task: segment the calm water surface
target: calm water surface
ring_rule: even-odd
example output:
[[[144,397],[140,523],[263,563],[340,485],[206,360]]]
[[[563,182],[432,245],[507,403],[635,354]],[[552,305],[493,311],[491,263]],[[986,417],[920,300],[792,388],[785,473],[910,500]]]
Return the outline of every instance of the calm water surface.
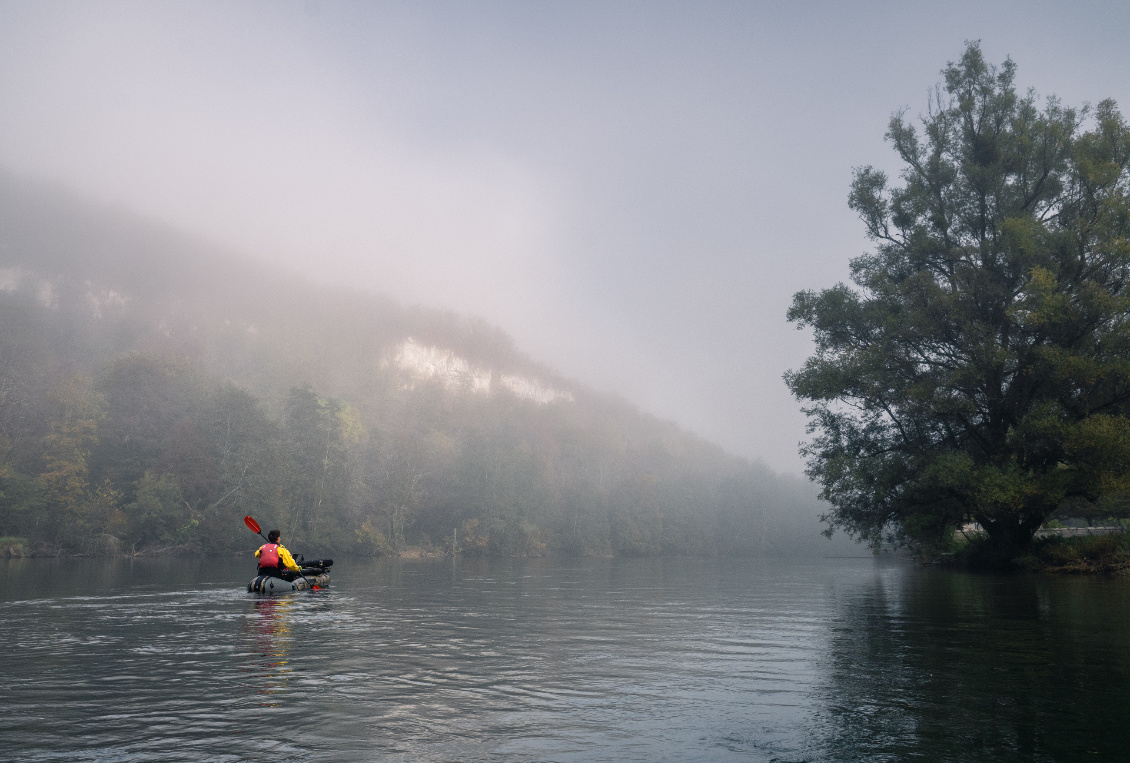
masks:
[[[339,559],[330,589],[265,599],[244,593],[250,565],[226,560],[0,560],[0,758],[18,760],[702,760],[817,761],[1120,760],[1130,751],[1130,580],[967,575],[868,559],[825,559],[808,562],[646,559],[642,560],[396,562]]]

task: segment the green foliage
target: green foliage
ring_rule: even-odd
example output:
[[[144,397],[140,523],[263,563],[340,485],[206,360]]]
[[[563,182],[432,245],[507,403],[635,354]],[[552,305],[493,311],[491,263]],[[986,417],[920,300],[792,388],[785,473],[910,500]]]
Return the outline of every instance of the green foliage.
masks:
[[[23,475],[0,469],[0,525],[6,532],[25,537],[44,535],[46,531],[48,513],[46,492],[42,481],[39,477]]]
[[[366,556],[381,556],[393,554],[394,550],[382,532],[375,527],[371,517],[367,517],[355,532],[353,552]]]
[[[283,493],[289,505],[284,511],[289,515],[285,524],[289,537],[300,536],[319,546],[327,546],[334,533],[332,518],[342,516],[348,508],[354,483],[354,447],[364,432],[354,411],[341,401],[319,396],[311,387],[293,388],[287,398],[284,430],[286,471],[287,477]]]
[[[88,461],[91,450],[97,443],[97,429],[103,417],[104,400],[91,388],[89,378],[71,377],[50,393],[50,433],[45,436],[44,461],[45,470],[39,475],[49,501],[59,509],[60,518],[66,523],[60,530],[64,533],[81,534],[85,518],[88,496]]]
[[[28,542],[26,538],[7,536],[0,536],[0,558],[19,558],[29,556]]]
[[[134,545],[172,544],[180,540],[179,530],[193,520],[186,516],[180,496],[180,490],[175,479],[165,474],[156,475],[147,471],[137,483],[134,490],[135,500],[123,508],[128,521],[129,539]]]
[[[463,521],[461,530],[458,534],[457,545],[457,552],[462,555],[470,557],[478,557],[487,555],[490,545],[490,537],[488,533],[480,529],[480,523],[478,519],[468,519]]]
[[[267,519],[276,512],[282,501],[284,463],[280,446],[282,430],[270,417],[256,398],[246,390],[225,383],[210,392],[200,406],[196,429],[207,445],[207,452],[215,464],[216,478],[210,491],[182,498],[192,505],[192,518],[198,523],[189,538],[203,549],[237,549],[247,540],[241,519],[247,514]]]
[[[613,551],[618,555],[629,556],[644,556],[659,553],[663,550],[664,533],[663,518],[656,493],[656,479],[647,476],[620,483],[612,497],[611,528],[611,543]]]
[[[1025,569],[1055,572],[1094,574],[1114,574],[1130,570],[1130,536],[1123,534],[1106,534],[1065,538],[1055,537],[1040,538],[1033,543],[1030,552],[1019,560],[1021,566]]]
[[[1038,526],[1068,498],[1093,499],[1127,488],[1130,477],[1130,290],[1130,130],[1112,101],[1103,101],[1093,111],[1065,108],[1053,97],[1040,108],[1035,94],[1015,92],[1015,64],[987,65],[977,44],[969,44],[961,59],[944,68],[944,83],[919,129],[900,112],[892,118],[887,135],[903,163],[902,186],[890,187],[885,173],[867,166],[856,171],[849,200],[877,247],[850,263],[854,288],[844,285],[795,295],[788,319],[815,332],[816,354],[785,379],[810,418],[809,471],[832,506],[825,521],[875,545],[889,538],[940,550],[954,527],[972,518],[985,527],[991,544],[1005,556],[1027,547]]]

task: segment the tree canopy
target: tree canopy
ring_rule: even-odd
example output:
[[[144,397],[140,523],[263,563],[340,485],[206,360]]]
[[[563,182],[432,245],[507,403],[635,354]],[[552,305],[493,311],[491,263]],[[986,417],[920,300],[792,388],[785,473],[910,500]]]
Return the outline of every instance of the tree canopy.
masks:
[[[901,184],[892,184],[884,172],[869,166],[856,169],[848,201],[865,225],[874,250],[850,261],[853,285],[796,293],[787,318],[814,333],[815,354],[784,378],[809,415],[811,440],[801,448],[831,510],[824,517],[829,533],[836,527],[877,544],[888,538],[935,548],[963,522],[978,521],[999,553],[1011,556],[1028,545],[1037,529],[1065,499],[1093,501],[1130,486],[1130,176],[1130,130],[1112,100],[1081,108],[1064,107],[1057,98],[1016,92],[1014,62],[988,65],[978,43],[969,43],[960,59],[946,66],[927,113],[916,121],[896,112],[886,135],[902,163]]]

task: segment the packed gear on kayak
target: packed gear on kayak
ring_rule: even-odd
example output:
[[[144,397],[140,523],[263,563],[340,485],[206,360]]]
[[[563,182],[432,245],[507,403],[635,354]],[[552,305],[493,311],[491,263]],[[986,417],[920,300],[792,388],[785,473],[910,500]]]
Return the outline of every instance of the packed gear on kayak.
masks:
[[[250,582],[248,588],[248,592],[267,594],[289,593],[289,592],[323,588],[329,584],[330,580],[329,568],[333,565],[333,559],[323,559],[304,561],[300,554],[297,559],[301,565],[302,578],[287,571],[288,578],[284,579],[275,575],[259,575]]]

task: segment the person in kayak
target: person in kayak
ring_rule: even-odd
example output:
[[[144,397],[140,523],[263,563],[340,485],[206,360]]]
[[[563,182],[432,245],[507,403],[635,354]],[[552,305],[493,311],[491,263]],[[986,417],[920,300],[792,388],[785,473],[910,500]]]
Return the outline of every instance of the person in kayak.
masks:
[[[280,542],[281,534],[279,530],[271,530],[267,535],[268,542],[259,548],[255,553],[258,563],[258,576],[267,575],[291,580],[295,575],[286,575],[287,571],[296,573],[301,570],[290,553]]]

